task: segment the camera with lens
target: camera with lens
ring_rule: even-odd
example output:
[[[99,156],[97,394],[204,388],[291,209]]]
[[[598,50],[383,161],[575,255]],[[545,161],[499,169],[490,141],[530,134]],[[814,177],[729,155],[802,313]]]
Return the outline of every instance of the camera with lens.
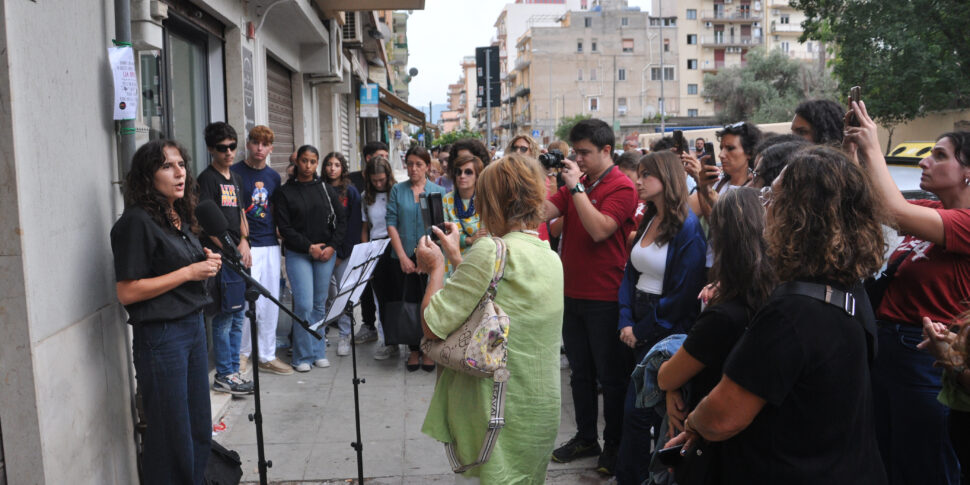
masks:
[[[559,169],[564,168],[563,161],[565,157],[560,150],[553,149],[545,153],[539,155],[538,160],[547,170],[552,169]]]

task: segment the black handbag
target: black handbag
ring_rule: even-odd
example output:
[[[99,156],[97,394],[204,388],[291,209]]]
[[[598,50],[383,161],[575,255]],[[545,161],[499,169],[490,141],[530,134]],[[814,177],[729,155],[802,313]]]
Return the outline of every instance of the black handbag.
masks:
[[[206,485],[238,485],[243,474],[239,454],[235,451],[227,449],[214,440],[212,440],[210,454],[207,460],[203,483]]]
[[[878,311],[883,297],[889,285],[892,281],[900,265],[912,252],[913,248],[889,263],[884,271],[877,277],[867,277],[863,283],[874,314]]]
[[[386,314],[382,316],[385,345],[396,345],[400,344],[413,345],[419,345],[423,336],[420,313],[421,297],[414,298],[414,293],[423,295],[423,291],[417,291],[424,287],[421,276],[417,274],[403,274],[401,279],[402,294],[399,299],[385,303]]]

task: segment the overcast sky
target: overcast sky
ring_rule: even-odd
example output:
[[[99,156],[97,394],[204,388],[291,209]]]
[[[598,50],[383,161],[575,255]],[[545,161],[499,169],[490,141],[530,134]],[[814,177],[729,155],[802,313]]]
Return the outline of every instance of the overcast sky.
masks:
[[[413,106],[425,108],[430,100],[435,104],[447,103],[447,85],[457,82],[461,72],[460,62],[463,57],[474,55],[475,47],[488,45],[492,37],[496,35],[494,24],[504,5],[514,1],[496,0],[425,0],[425,10],[415,10],[409,18],[407,29],[409,52],[409,67],[418,68],[419,74],[410,82],[409,103]],[[649,0],[629,0],[629,6],[637,6],[646,11],[649,7]]]

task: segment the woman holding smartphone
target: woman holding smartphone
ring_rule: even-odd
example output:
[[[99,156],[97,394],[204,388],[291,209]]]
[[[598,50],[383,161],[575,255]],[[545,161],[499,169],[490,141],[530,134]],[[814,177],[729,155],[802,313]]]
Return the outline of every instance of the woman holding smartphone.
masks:
[[[133,325],[133,354],[138,390],[141,394],[146,428],[143,438],[143,484],[201,484],[210,450],[211,424],[205,326],[202,309],[211,300],[201,282],[216,275],[221,267],[221,257],[202,247],[197,237],[199,230],[194,215],[196,184],[186,168],[188,153],[178,142],[167,140],[147,142],[135,152],[124,186],[125,211],[112,228],[110,236],[114,262],[117,296],[129,315],[128,323]]]

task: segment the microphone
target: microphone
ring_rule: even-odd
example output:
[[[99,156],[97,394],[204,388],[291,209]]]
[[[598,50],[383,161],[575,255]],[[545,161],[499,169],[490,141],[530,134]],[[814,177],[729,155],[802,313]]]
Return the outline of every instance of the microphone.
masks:
[[[241,260],[241,256],[237,251],[236,246],[228,232],[228,222],[224,215],[214,201],[207,199],[199,202],[195,210],[195,215],[206,235],[214,237],[219,241],[222,247],[222,254],[237,262]]]

